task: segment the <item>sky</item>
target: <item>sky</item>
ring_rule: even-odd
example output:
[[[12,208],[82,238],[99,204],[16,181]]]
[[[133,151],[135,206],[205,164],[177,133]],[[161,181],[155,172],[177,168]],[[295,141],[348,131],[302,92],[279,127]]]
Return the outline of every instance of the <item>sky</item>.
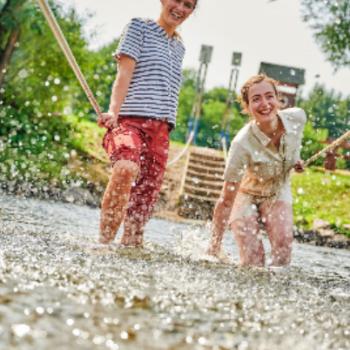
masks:
[[[197,70],[199,66],[199,55],[201,44],[212,45],[214,49],[212,59],[208,69],[206,88],[211,88],[215,86],[228,86],[231,67],[232,51],[242,52],[242,60],[237,87],[238,88],[251,76],[257,73],[261,61],[305,69],[305,85],[301,87],[301,91],[304,96],[310,91],[316,82],[323,84],[329,89],[333,89],[345,96],[350,96],[350,68],[343,68],[336,72],[330,63],[326,62],[325,57],[314,40],[312,30],[302,21],[300,0],[198,0],[198,7],[189,19],[183,24],[179,30],[186,47],[186,55],[184,61],[184,68],[193,68]],[[86,33],[96,32],[95,36],[91,41],[91,48],[97,48],[119,37],[124,27],[132,17],[140,17],[158,19],[160,11],[160,0],[60,0],[64,5],[73,6],[78,10],[79,14],[93,13],[92,17],[85,25]]]

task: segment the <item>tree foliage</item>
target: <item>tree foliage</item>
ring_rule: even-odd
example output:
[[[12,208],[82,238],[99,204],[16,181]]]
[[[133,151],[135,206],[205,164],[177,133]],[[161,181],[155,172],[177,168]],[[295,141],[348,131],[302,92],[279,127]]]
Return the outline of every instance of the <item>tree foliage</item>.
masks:
[[[235,102],[227,111],[226,101],[228,96],[227,88],[219,87],[210,90],[205,93],[203,101],[202,115],[199,126],[199,130],[197,138],[197,144],[201,146],[216,148],[221,148],[221,137],[223,136],[223,132],[227,132],[228,143],[230,142],[234,136],[247,120],[247,118],[240,113],[240,108],[239,104]],[[223,120],[226,113],[228,118],[226,127],[226,131],[223,124]]]
[[[191,69],[185,69],[183,72],[183,82],[179,97],[179,102],[176,127],[171,134],[172,141],[184,142],[188,135],[188,126],[192,111],[192,107],[194,102],[196,93],[195,89],[196,79],[196,72]]]
[[[314,32],[314,35],[322,50],[325,54],[327,59],[337,68],[344,66],[350,66],[350,0],[302,0],[302,11],[304,21],[308,23]]]
[[[299,102],[301,107],[305,110],[312,125],[316,129],[324,129],[328,130],[328,135],[332,140],[342,135],[345,131],[349,129],[350,123],[350,117],[349,113],[350,109],[350,97],[343,99],[341,95],[332,90],[328,91],[324,86],[316,84],[307,98]]]
[[[20,1],[8,0],[7,11],[0,11],[0,24],[11,30],[7,18],[20,18],[20,21],[15,20],[12,24],[20,29],[21,35],[11,56],[10,64],[7,68],[3,84],[0,89],[0,103],[2,107],[0,113],[0,146],[1,150],[0,159],[3,163],[1,174],[11,174],[22,173],[29,177],[35,177],[37,172],[46,171],[48,178],[59,175],[62,167],[69,158],[74,135],[74,127],[67,117],[71,112],[83,117],[92,115],[92,110],[78,83],[61,51],[36,3],[32,1],[26,1],[24,6],[17,6]],[[103,48],[98,52],[92,52],[88,49],[87,40],[83,34],[84,19],[78,16],[74,8],[64,9],[56,3],[50,3],[53,11],[62,29],[83,72],[88,72],[87,78],[101,99],[103,108],[106,105],[111,83],[115,75],[115,64],[111,56],[111,52],[107,53],[115,43]],[[29,169],[22,169],[23,159],[28,163],[33,162],[43,168],[38,170],[34,165]],[[22,15],[30,11],[31,15],[27,16]]]
[[[227,89],[220,87],[209,89],[203,94],[202,105],[199,122],[198,131],[196,137],[195,143],[200,146],[216,148],[221,148],[222,121],[226,110]],[[177,120],[177,125],[175,130],[171,135],[172,140],[176,141],[185,142],[188,136],[190,123],[193,122],[192,110],[196,94],[196,72],[191,69],[185,69],[183,75],[183,84],[180,93]],[[235,102],[228,112],[229,117],[228,138],[231,139],[243,125],[245,118],[240,112],[240,106]]]
[[[350,97],[344,99],[341,95],[336,93],[332,90],[328,91],[324,86],[316,84],[309,94],[308,97],[299,101],[299,105],[305,110],[308,117],[308,122],[305,128],[304,134],[302,154],[302,158],[306,159],[326,146],[327,140],[331,141],[341,136],[347,130],[349,130],[350,122]],[[349,167],[349,162],[345,162],[342,167]],[[317,164],[322,165],[322,159],[319,159]],[[343,150],[343,154],[349,151]]]

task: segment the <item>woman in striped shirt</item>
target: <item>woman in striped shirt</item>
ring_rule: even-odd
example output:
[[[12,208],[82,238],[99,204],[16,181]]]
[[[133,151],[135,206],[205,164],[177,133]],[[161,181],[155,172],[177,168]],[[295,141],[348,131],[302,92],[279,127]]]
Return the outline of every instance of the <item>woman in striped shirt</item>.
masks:
[[[115,55],[118,62],[118,74],[113,85],[109,110],[98,121],[99,126],[108,128],[103,140],[103,145],[112,163],[112,172],[101,203],[100,235],[99,239],[100,243],[107,244],[113,240],[119,227],[124,219],[124,231],[120,244],[128,246],[140,246],[143,242],[143,229],[149,219],[160,190],[166,165],[169,145],[169,131],[175,126],[179,92],[181,83],[182,65],[185,48],[175,29],[189,17],[196,7],[198,0],[161,0],[161,13],[157,21],[134,18],[125,28]]]

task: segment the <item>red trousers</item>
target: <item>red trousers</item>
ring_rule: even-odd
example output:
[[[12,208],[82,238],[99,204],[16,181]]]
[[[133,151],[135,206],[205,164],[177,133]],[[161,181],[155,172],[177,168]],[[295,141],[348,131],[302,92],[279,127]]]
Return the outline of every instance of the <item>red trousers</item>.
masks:
[[[169,124],[165,121],[155,119],[139,117],[118,117],[118,127],[112,130],[108,130],[105,135],[103,141],[103,145],[113,165],[117,160],[129,160],[138,164],[140,171],[135,183],[132,187],[125,219],[132,223],[141,230],[149,219],[155,204],[157,200],[162,183],[168,157],[169,141]]]

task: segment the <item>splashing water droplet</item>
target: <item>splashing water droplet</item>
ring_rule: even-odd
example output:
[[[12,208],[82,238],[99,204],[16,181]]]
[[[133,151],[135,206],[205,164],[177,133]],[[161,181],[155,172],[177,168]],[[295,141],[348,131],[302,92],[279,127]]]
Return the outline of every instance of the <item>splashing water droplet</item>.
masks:
[[[26,69],[22,69],[18,74],[18,76],[22,79],[23,79],[27,78],[29,74],[28,73]]]
[[[27,324],[14,324],[12,327],[13,332],[16,336],[20,337],[24,337],[25,336],[29,333],[31,329],[30,328]]]
[[[305,193],[303,188],[299,187],[297,190],[297,194],[302,195]]]

